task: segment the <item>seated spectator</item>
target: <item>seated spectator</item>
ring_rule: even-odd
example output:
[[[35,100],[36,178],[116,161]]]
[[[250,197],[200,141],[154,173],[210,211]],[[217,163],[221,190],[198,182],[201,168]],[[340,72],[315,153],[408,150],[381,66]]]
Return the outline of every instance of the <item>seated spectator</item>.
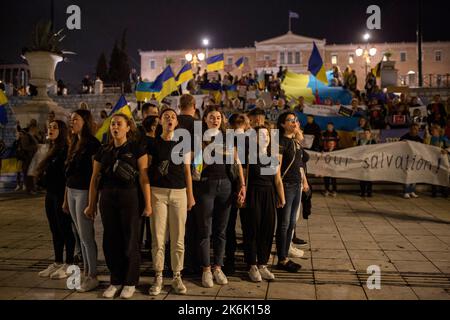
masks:
[[[358,122],[358,127],[357,127],[353,130],[357,132],[363,131],[367,129],[370,129],[370,125],[368,121],[365,117],[361,117]]]
[[[397,110],[392,113],[392,114],[388,116],[388,121],[387,121],[390,128],[406,128],[410,127],[411,123],[411,119],[409,111],[407,111],[406,106],[405,104],[399,104]]]
[[[432,103],[427,106],[428,117],[428,121],[429,125],[436,124],[442,127],[444,127],[446,123],[446,119],[447,115],[446,113],[444,104],[441,102],[441,98],[440,95],[435,95],[433,99],[433,103]]]
[[[385,129],[386,125],[385,120],[386,114],[386,110],[383,105],[380,104],[376,98],[372,99],[368,107],[368,110],[370,122],[372,129],[380,130],[381,129]]]

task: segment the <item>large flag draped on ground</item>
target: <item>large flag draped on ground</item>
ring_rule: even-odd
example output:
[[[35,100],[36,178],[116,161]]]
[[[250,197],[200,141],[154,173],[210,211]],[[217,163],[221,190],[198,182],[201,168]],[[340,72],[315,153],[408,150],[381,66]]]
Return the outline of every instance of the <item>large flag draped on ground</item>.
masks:
[[[366,181],[383,181],[394,182],[403,184],[424,183],[434,185],[449,186],[449,177],[450,171],[448,155],[442,153],[440,148],[410,141],[365,146],[346,149],[330,153],[324,153],[308,152],[310,159],[308,163],[308,173],[316,175],[352,179]]]
[[[327,79],[325,66],[319,51],[314,41],[313,45],[313,49],[309,62],[308,67],[308,71],[310,71],[317,79],[325,84],[329,84]]]
[[[102,143],[106,143],[109,132],[109,129],[112,117],[115,114],[121,113],[127,115],[131,120],[132,118],[132,114],[130,106],[129,106],[127,101],[123,95],[122,95],[114,108],[113,108],[108,117],[103,123],[101,127],[97,132],[96,134],[96,138]]]
[[[8,102],[8,100],[6,96],[3,91],[3,90],[0,89],[0,124],[2,125],[6,125],[8,121],[6,106]]]
[[[303,96],[308,104],[312,104],[315,98],[314,93],[317,88],[319,96],[322,101],[327,98],[331,98],[335,101],[339,101],[342,105],[350,105],[352,97],[349,91],[341,87],[330,87],[325,85],[321,82],[317,81],[313,75],[304,75],[291,72],[287,72],[285,79],[283,80],[282,87],[289,99],[297,99],[301,96]]]
[[[207,71],[210,72],[219,71],[224,69],[224,56],[223,54],[219,54],[211,57],[206,60],[207,64]]]
[[[190,80],[194,78],[194,77],[191,64],[189,62],[185,64],[179,72],[176,78],[176,82],[177,86],[181,85],[181,84]]]
[[[160,102],[166,97],[168,96],[178,89],[174,74],[170,66],[167,66],[161,74],[157,77],[152,86],[152,88],[156,93],[155,95],[157,100]]]

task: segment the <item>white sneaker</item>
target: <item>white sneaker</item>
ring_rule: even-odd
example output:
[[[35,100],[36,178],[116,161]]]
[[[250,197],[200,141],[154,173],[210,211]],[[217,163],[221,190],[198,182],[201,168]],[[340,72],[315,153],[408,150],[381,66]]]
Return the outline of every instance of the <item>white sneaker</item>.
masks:
[[[17,186],[14,191],[17,192],[22,190],[22,186],[18,185]]]
[[[120,297],[122,299],[131,299],[133,296],[135,292],[135,286],[124,286],[121,292]]]
[[[184,295],[187,293],[187,289],[183,283],[181,276],[178,272],[174,277],[172,283],[172,287],[176,293],[180,295]]]
[[[69,266],[67,264],[63,264],[61,267],[50,275],[50,279],[56,280],[63,279],[67,278],[68,277],[67,270]]]
[[[91,291],[97,288],[99,284],[99,281],[95,278],[88,276],[82,283],[79,289],[77,289],[77,292],[83,293]]]
[[[202,275],[202,286],[206,288],[213,288],[214,285],[213,280],[213,275],[211,271],[204,271]]]
[[[249,271],[248,273],[250,278],[252,282],[260,282],[262,281],[262,277],[257,267],[258,266],[252,265],[254,266],[251,266]]]
[[[411,198],[410,194],[406,193],[403,195],[404,200],[405,199],[410,199]]]
[[[324,191],[322,194],[326,197],[327,197],[331,194],[327,191]]]
[[[413,193],[410,193],[410,196],[413,198],[419,198],[419,197],[415,192],[411,192]]]
[[[52,263],[54,264],[49,265],[46,269],[38,273],[39,277],[43,277],[44,278],[49,277],[55,272],[63,266],[60,264]]]
[[[224,285],[228,284],[228,281],[226,276],[221,269],[215,269],[213,273],[215,279],[218,285]]]
[[[117,286],[111,285],[104,291],[103,296],[104,298],[111,299],[115,297],[118,291],[120,291],[122,288],[122,286]]]
[[[273,273],[269,271],[267,267],[265,266],[260,266],[259,271],[260,274],[262,278],[263,279],[267,281],[271,281],[275,279],[275,277]]]
[[[331,196],[335,198],[336,196],[337,198],[337,192],[333,191],[332,193],[331,191]]]
[[[160,294],[163,286],[163,278],[162,274],[157,274],[155,277],[154,282],[149,291],[149,295],[154,296],[156,296]]]
[[[22,191],[26,191],[26,188],[25,183],[22,187]]]
[[[291,258],[302,258],[304,255],[304,251],[299,249],[295,247],[291,244],[290,249],[289,247],[288,257]]]

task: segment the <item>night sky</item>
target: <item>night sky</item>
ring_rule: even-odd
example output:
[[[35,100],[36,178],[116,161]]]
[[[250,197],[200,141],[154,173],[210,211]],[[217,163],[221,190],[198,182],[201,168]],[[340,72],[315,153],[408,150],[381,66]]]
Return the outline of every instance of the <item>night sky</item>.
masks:
[[[366,1],[274,0],[270,1],[218,0],[183,0],[129,0],[125,1],[99,0],[55,0],[55,14],[57,29],[63,28],[67,19],[66,8],[72,4],[80,5],[82,12],[82,31],[66,31],[67,37],[64,43],[64,49],[76,52],[77,56],[70,56],[67,62],[58,66],[57,77],[64,79],[66,83],[78,84],[85,74],[94,74],[97,60],[101,52],[105,52],[109,58],[114,41],[120,40],[123,29],[128,28],[128,50],[132,67],[139,70],[140,62],[138,50],[166,50],[201,47],[201,38],[208,37],[211,41],[211,46],[217,48],[240,47],[252,47],[255,41],[260,41],[281,35],[288,31],[288,10],[300,13],[300,20],[292,20],[292,28],[295,33],[320,39],[325,38],[328,43],[340,43],[361,42],[362,35],[366,30],[366,8],[372,4],[380,5],[382,13],[382,31],[372,31],[372,42],[411,41],[416,40],[417,0]],[[0,62],[20,62],[20,49],[28,44],[33,26],[39,19],[50,19],[50,0],[30,0],[12,1],[1,1],[2,15],[0,21],[1,39]],[[423,13],[425,41],[450,40],[450,30],[448,22],[446,1],[425,0]]]

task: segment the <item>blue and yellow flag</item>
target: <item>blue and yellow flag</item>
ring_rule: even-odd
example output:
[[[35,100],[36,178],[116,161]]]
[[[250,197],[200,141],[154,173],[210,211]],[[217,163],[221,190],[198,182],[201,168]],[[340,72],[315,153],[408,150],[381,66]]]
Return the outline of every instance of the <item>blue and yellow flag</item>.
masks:
[[[3,90],[0,89],[0,124],[2,125],[6,125],[8,122],[8,120],[6,106],[8,104],[8,100],[6,96],[3,91]]]
[[[377,78],[381,78],[381,71],[382,61],[380,61],[376,66],[375,68],[371,69],[373,75]]]
[[[329,84],[328,83],[325,66],[319,51],[314,41],[313,45],[313,49],[309,62],[308,67],[308,71],[310,71],[317,79],[325,84]]]
[[[108,139],[109,131],[111,120],[114,114],[116,114],[121,113],[126,115],[131,119],[133,119],[131,109],[127,101],[123,95],[122,95],[117,103],[103,123],[101,127],[97,132],[96,134],[96,138],[102,143],[106,143]]]
[[[244,66],[245,61],[244,57],[242,57],[238,59],[235,64],[237,68],[242,70]]]
[[[178,89],[174,74],[170,66],[167,66],[161,74],[157,77],[155,81],[151,87],[156,93],[155,95],[157,100],[160,102],[166,97],[168,96]]]
[[[181,85],[181,84],[190,80],[194,78],[194,77],[191,64],[189,62],[185,64],[179,72],[176,78],[176,82],[177,86]]]
[[[224,69],[224,55],[222,54],[220,54],[209,58],[206,60],[207,64],[207,71],[210,72],[219,71]]]
[[[153,94],[157,95],[156,94],[156,93],[152,88],[153,83],[151,82],[147,82],[141,81],[137,84],[135,94],[138,102],[146,102],[150,100],[151,100]]]

